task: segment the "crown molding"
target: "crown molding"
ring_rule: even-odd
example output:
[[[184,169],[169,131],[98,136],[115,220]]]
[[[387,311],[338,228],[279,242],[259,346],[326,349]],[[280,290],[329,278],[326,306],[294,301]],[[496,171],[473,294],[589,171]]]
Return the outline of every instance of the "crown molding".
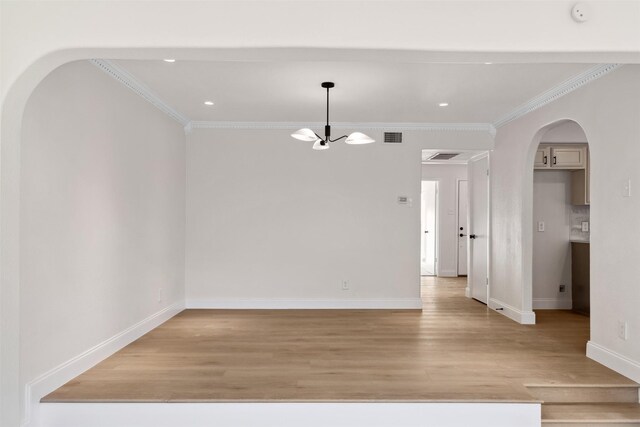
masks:
[[[600,64],[589,69],[565,81],[528,101],[502,117],[493,123],[494,128],[498,128],[505,125],[510,122],[526,115],[558,99],[583,86],[609,73],[622,66],[622,64]]]
[[[488,132],[495,135],[495,129],[492,124],[488,123],[405,123],[401,122],[395,123],[367,122],[360,123],[356,122],[335,122],[330,125],[337,129],[354,129],[386,131],[452,131],[475,132]],[[192,121],[186,126],[190,129],[245,129],[268,130],[296,130],[302,128],[321,128],[325,126],[325,122],[247,122],[225,121]]]
[[[178,112],[164,101],[148,87],[140,82],[131,74],[123,68],[108,60],[104,59],[91,59],[90,62],[104,72],[119,82],[176,121],[183,126],[187,126],[190,120]]]

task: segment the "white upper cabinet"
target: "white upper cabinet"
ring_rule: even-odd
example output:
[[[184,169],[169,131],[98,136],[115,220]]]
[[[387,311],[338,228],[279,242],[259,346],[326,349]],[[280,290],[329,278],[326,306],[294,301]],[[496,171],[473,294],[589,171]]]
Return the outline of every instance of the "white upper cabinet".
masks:
[[[587,151],[585,146],[579,145],[581,146],[553,146],[550,148],[551,152],[551,162],[550,168],[566,169],[581,169],[585,168]]]
[[[589,156],[588,145],[582,143],[568,144],[555,144],[540,144],[536,152],[534,165],[534,169],[539,170],[570,170],[572,182],[571,187],[571,200],[573,205],[590,205],[590,169],[588,157]]]
[[[541,144],[536,151],[534,166],[535,169],[553,169],[574,170],[586,168],[588,151],[586,144],[553,144],[549,145],[545,144]]]
[[[534,168],[537,169],[546,168],[550,167],[550,147],[546,147],[540,146],[537,150],[535,157]]]

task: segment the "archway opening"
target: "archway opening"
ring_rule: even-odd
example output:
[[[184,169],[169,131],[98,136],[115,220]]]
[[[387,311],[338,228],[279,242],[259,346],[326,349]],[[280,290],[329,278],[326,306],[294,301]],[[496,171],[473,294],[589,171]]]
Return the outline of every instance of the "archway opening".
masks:
[[[576,315],[589,316],[590,294],[589,290],[590,246],[589,146],[585,132],[579,124],[572,120],[560,120],[544,127],[537,134],[532,146],[535,152],[531,166],[533,170],[531,216],[531,293],[532,309],[545,320],[565,323]],[[587,341],[589,332],[589,320],[583,318],[576,321],[582,326],[580,333],[584,333]]]

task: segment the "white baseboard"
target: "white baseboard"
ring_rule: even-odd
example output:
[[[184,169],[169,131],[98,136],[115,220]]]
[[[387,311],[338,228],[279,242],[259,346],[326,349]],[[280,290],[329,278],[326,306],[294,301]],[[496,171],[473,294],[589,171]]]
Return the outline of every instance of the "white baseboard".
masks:
[[[438,271],[438,277],[458,277],[457,271],[455,270],[442,270]]]
[[[532,311],[523,311],[503,302],[493,298],[490,298],[488,306],[493,309],[515,321],[521,324],[535,324],[535,313]]]
[[[587,357],[588,357],[609,368],[631,379],[636,382],[640,383],[640,363],[630,359],[614,351],[608,349],[592,341],[588,341],[587,346]]]
[[[389,299],[193,299],[187,300],[186,308],[193,309],[422,309],[422,302],[421,298],[393,298]]]
[[[22,426],[37,425],[38,417],[37,410],[41,398],[45,396],[132,342],[176,315],[184,309],[184,305],[181,300],[155,313],[134,325],[100,343],[60,365],[39,376],[25,385],[25,408]]]
[[[568,299],[544,298],[534,298],[532,302],[533,309],[555,309],[568,310],[572,309],[572,300]]]

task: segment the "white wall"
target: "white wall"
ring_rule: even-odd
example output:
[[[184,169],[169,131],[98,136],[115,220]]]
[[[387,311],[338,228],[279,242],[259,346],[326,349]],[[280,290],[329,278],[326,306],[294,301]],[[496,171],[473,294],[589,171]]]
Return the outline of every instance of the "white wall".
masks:
[[[583,129],[575,122],[571,121],[567,121],[551,128],[542,136],[541,143],[588,143],[587,139]]]
[[[187,246],[186,285],[188,306],[221,306],[314,307],[420,307],[419,277],[420,241],[420,147],[409,144],[400,146],[378,143],[355,147],[336,142],[330,150],[318,152],[311,149],[311,145],[292,139],[288,131],[198,130],[187,138]],[[404,195],[414,198],[412,206],[397,204],[397,198]],[[349,291],[342,290],[342,280],[349,281]]]
[[[637,162],[640,157],[640,67],[633,65],[627,65],[539,109],[498,129],[492,161],[492,220],[493,234],[492,295],[526,313],[531,311],[531,269],[532,221],[532,167],[535,150],[542,133],[540,129],[561,119],[573,119],[584,128],[590,146],[591,176],[591,339],[588,349],[589,355],[638,381],[640,376],[640,288],[636,283],[640,273],[638,253],[640,198],[634,191],[631,197],[623,197],[623,186],[629,178],[634,183],[640,182],[640,169]],[[628,340],[622,340],[616,335],[619,320],[628,322]]]
[[[183,299],[184,291],[185,158],[184,135],[182,127],[86,61],[66,64],[52,72],[36,89],[29,101],[24,115],[21,157],[20,382],[24,385],[148,317]]]
[[[571,186],[571,172],[559,170],[534,171],[533,196],[533,246],[532,269],[533,309],[571,309],[571,247],[570,243],[571,229],[571,206],[570,202]],[[545,222],[545,229],[542,233],[538,231],[537,226],[539,221]],[[561,284],[565,285],[565,293],[558,292]]]
[[[439,193],[438,226],[437,234],[438,238],[438,276],[457,276],[457,256],[459,233],[457,226],[457,188],[458,180],[467,180],[467,165],[422,165],[422,180],[437,180],[439,183],[438,189]]]

